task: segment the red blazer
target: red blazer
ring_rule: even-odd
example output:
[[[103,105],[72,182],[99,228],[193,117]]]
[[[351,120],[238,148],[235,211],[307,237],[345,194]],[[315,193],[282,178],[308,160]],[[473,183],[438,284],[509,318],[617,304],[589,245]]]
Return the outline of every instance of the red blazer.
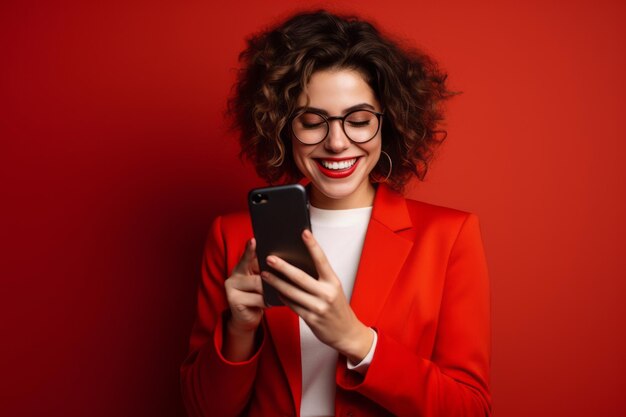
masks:
[[[350,304],[362,323],[377,329],[378,342],[373,359],[365,376],[347,369],[345,357],[339,357],[336,376],[335,416],[489,416],[491,407],[489,387],[490,341],[490,306],[488,277],[477,217],[472,214],[406,199],[382,184],[377,191]],[[246,242],[252,235],[249,217],[242,213],[216,218],[207,241],[198,298],[198,316],[190,339],[190,353],[181,368],[183,397],[190,416],[299,416],[301,393],[301,371],[298,317],[286,307],[274,307],[266,310],[259,333],[259,348],[249,361],[232,364],[221,355],[222,329],[228,310],[223,283],[241,257]]]

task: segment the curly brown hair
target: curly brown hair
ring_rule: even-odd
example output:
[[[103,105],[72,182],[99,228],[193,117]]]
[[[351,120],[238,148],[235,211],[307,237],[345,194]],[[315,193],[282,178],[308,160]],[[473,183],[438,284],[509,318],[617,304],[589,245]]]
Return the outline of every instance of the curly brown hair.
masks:
[[[354,69],[361,73],[383,107],[385,121],[382,125],[382,149],[389,154],[393,162],[393,169],[386,181],[394,190],[401,191],[413,174],[423,181],[436,147],[445,139],[445,131],[437,129],[443,118],[442,102],[452,95],[445,85],[446,75],[429,56],[419,50],[403,48],[395,41],[383,35],[370,23],[353,16],[341,16],[322,10],[296,14],[281,24],[252,36],[247,42],[247,47],[240,55],[241,66],[228,106],[228,112],[233,119],[233,127],[240,131],[240,156],[252,162],[259,176],[271,184],[282,181],[293,182],[303,177],[293,161],[289,123],[297,105],[297,100],[315,71],[330,69]],[[374,168],[371,178],[388,176],[389,168],[386,158],[381,158],[381,163]]]

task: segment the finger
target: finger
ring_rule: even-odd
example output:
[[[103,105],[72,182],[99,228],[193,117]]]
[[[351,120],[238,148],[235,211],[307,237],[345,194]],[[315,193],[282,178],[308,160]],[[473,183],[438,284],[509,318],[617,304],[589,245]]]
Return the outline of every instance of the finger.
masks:
[[[298,304],[304,308],[311,311],[318,311],[319,309],[320,300],[315,296],[292,284],[284,280],[279,278],[275,274],[265,271],[262,274],[262,279],[278,291],[284,297]]]
[[[279,295],[279,299],[288,307],[308,324],[313,320],[314,315],[308,310],[297,303],[285,297],[286,296]]]
[[[260,267],[258,262],[258,258],[256,256],[256,252],[255,255],[252,261],[249,265],[250,265],[250,270],[255,274],[260,274]]]
[[[233,271],[237,273],[244,274],[252,270],[253,263],[256,258],[255,249],[256,251],[256,242],[254,238],[252,238],[246,243],[246,247],[244,253],[241,258],[239,262],[235,267]]]
[[[315,265],[317,271],[321,278],[334,276],[334,273],[320,245],[318,244],[310,230],[305,229],[302,234],[302,238],[310,253]]]
[[[267,263],[275,270],[283,274],[296,285],[311,294],[319,295],[320,293],[319,284],[316,279],[312,277],[300,269],[292,265],[278,257],[272,255],[267,257]]]
[[[265,309],[265,303],[262,295],[255,293],[237,291],[231,299],[231,308],[232,308],[238,311],[242,311],[248,308],[258,308]]]
[[[229,280],[229,284],[232,288],[240,291],[257,293],[262,295],[262,283],[260,275],[235,275]]]
[[[255,274],[260,274],[260,269],[257,256],[256,253],[256,240],[254,237],[249,240],[250,249],[252,253],[252,258],[248,262],[248,266],[247,264],[248,269],[254,273]]]

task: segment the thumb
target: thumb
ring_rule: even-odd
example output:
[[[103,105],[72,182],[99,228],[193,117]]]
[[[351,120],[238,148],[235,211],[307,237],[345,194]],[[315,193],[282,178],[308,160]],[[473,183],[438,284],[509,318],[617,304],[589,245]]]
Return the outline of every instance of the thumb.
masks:
[[[252,238],[246,243],[246,247],[244,252],[240,260],[235,269],[238,273],[244,274],[250,271],[255,269],[255,264],[258,270],[258,265],[255,252],[256,248],[256,242],[254,238]]]

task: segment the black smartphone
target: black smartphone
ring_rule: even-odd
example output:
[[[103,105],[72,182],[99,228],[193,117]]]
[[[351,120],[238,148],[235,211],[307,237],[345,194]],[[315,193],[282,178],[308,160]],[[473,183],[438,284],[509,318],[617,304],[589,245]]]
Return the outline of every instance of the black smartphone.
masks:
[[[278,186],[254,189],[248,193],[248,202],[256,244],[256,251],[261,271],[269,271],[283,279],[288,279],[267,265],[266,258],[270,255],[275,255],[297,267],[313,277],[318,277],[312,258],[302,239],[302,232],[306,229],[311,229],[309,215],[307,194],[305,188],[298,184]],[[263,290],[265,303],[269,306],[276,306],[283,305],[275,289],[263,281]]]

